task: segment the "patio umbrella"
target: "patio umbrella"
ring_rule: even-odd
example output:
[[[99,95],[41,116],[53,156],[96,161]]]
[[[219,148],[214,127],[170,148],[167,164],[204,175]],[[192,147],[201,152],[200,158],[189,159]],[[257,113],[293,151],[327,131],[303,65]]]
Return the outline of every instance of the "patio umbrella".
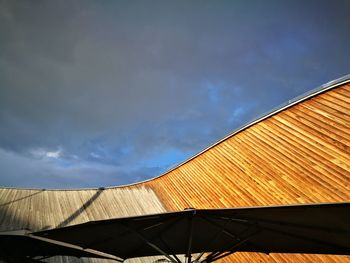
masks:
[[[181,262],[179,255],[184,254],[186,262],[212,262],[236,252],[291,253],[332,254],[350,255],[350,203],[335,203],[331,204],[299,205],[267,207],[220,209],[187,209],[183,211],[150,215],[129,217],[89,222],[76,225],[33,233],[37,237],[46,238],[113,255],[123,260],[131,258],[162,255],[169,261],[176,263]]]

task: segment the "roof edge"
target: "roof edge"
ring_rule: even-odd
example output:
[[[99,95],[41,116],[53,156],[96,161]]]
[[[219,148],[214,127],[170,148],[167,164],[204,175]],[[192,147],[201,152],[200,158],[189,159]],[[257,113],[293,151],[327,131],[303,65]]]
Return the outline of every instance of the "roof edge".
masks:
[[[326,83],[309,91],[298,96],[290,100],[267,112],[260,115],[256,118],[250,121],[249,121],[222,138],[205,148],[189,158],[182,162],[172,167],[168,170],[160,175],[146,180],[134,183],[122,185],[116,187],[125,187],[145,183],[161,177],[167,174],[190,161],[219,144],[235,135],[244,130],[284,110],[306,100],[332,89],[350,82],[350,74],[344,76]],[[114,187],[107,187],[110,188],[116,188]]]

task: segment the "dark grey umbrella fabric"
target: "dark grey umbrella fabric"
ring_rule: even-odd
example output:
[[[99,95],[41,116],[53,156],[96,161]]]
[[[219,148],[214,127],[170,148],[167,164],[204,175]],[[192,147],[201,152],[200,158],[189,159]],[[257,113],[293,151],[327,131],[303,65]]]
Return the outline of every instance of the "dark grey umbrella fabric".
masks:
[[[0,232],[0,258],[6,262],[40,262],[40,259],[47,258],[60,255],[76,257],[89,257],[111,259],[117,259],[115,257],[101,253],[82,249],[70,244],[66,244],[45,238],[42,238],[34,236],[29,231],[21,230],[19,231]]]
[[[235,252],[292,253],[335,254],[350,255],[350,203],[336,203],[332,204],[302,205],[227,209],[190,209],[178,212],[95,221],[77,225],[34,233],[34,235],[64,242],[114,255],[123,259],[148,256],[163,255],[173,262],[181,261],[174,255],[183,254],[190,260],[191,254],[206,252],[200,256],[205,262],[211,262]]]

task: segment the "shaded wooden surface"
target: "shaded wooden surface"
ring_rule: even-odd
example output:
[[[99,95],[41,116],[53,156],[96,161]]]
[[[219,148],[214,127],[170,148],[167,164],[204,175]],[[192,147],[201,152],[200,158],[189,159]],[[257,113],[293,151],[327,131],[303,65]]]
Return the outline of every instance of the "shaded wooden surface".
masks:
[[[152,190],[142,187],[131,189],[121,188],[107,189],[85,190],[30,190],[8,189],[0,189],[0,231],[9,230],[28,229],[32,231],[36,231],[77,224],[89,221],[153,213],[159,213],[166,212],[166,210]],[[96,259],[80,259],[64,257],[57,257],[45,261],[56,262],[94,262],[98,263],[115,261]],[[153,262],[154,258],[141,260],[137,259],[130,260],[129,262]]]
[[[343,85],[293,106],[258,123],[230,137],[199,155],[195,158],[160,177],[150,181],[130,186],[101,190],[53,191],[6,189],[0,189],[0,230],[21,229],[25,228],[37,230],[75,224],[93,220],[170,211],[182,210],[187,207],[208,208],[236,207],[350,201],[350,85]],[[253,253],[237,253],[219,262],[350,262],[350,257],[345,256],[272,254],[268,255]],[[66,258],[59,257],[54,262],[71,262]],[[84,260],[88,262],[107,262],[99,260]],[[150,260],[140,259],[133,262],[147,262]]]

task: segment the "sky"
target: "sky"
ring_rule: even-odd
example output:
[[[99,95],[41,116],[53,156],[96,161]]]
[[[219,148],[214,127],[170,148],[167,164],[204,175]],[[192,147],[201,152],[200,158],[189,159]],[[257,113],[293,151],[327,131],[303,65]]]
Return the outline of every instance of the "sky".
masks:
[[[288,0],[170,1],[110,1],[88,1],[0,0],[0,186],[36,188],[71,188],[113,186],[138,182],[160,175],[179,163],[187,159],[258,116],[299,95],[330,81],[350,73],[350,1],[332,0]]]

